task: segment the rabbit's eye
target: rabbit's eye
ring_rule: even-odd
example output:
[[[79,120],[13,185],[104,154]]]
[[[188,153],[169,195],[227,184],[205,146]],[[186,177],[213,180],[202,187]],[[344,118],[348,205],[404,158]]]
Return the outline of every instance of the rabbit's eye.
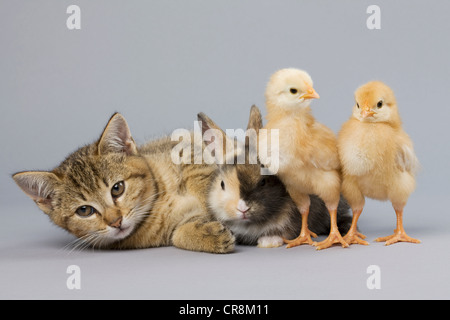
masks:
[[[221,186],[222,190],[225,190],[225,184],[223,180],[221,182]]]
[[[260,182],[260,186],[264,186],[266,183],[266,179],[262,179]]]

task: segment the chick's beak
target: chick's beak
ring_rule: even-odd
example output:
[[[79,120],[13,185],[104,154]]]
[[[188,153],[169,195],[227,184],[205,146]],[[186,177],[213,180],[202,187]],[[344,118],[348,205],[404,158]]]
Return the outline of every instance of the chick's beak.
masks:
[[[313,87],[308,84],[306,84],[307,86],[307,93],[301,96],[300,97],[300,98],[307,99],[318,99],[320,98],[319,94],[315,91]]]
[[[372,117],[377,113],[373,111],[369,108],[371,107],[365,106],[361,112],[361,115],[363,118]]]

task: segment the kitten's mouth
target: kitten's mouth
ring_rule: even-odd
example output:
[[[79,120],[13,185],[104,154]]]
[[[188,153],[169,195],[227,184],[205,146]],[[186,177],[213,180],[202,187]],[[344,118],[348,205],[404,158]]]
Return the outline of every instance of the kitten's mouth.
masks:
[[[133,230],[133,225],[131,224],[127,225],[122,225],[121,227],[112,229],[109,233],[111,238],[115,239],[116,240],[124,239],[126,237],[130,235]]]

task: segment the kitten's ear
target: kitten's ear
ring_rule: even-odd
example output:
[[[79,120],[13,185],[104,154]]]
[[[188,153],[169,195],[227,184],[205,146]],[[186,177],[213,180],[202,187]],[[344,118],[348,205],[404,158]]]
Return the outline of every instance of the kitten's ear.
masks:
[[[132,137],[127,123],[123,116],[119,113],[115,113],[110,119],[101,136],[98,143],[98,150],[99,154],[116,153],[125,153],[128,155],[135,155],[138,153],[136,143]]]
[[[55,187],[59,180],[56,175],[50,172],[42,171],[27,171],[17,173],[12,176],[14,180],[18,185],[31,199],[35,201],[39,208],[47,214],[53,210],[52,202],[52,198],[54,191]]]
[[[252,105],[250,112],[249,120],[248,122],[247,129],[254,129],[257,133],[263,126],[262,117],[261,113],[259,109],[256,105]]]

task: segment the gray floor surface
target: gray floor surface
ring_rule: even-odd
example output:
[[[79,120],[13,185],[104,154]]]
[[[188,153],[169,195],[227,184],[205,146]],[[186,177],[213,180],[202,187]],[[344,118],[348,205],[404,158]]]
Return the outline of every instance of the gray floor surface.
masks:
[[[389,204],[369,201],[360,222],[361,231],[365,233],[371,243],[367,246],[354,245],[346,249],[337,246],[320,252],[307,245],[289,249],[284,247],[269,249],[245,246],[237,246],[233,254],[217,255],[186,251],[170,247],[123,251],[105,251],[88,249],[71,251],[66,245],[72,241],[73,237],[50,223],[31,201],[25,201],[22,205],[1,207],[0,211],[14,217],[2,226],[0,241],[0,299],[181,299],[329,299],[450,299],[450,283],[448,246],[450,235],[446,230],[449,220],[435,219],[432,212],[441,209],[439,201],[432,201],[432,207],[422,200],[412,198],[405,212],[405,224],[407,233],[422,240],[422,244],[401,243],[386,247],[381,243],[372,242],[376,237],[390,234],[394,227],[395,217]],[[80,289],[68,289],[67,282],[72,275],[66,271],[71,264],[80,267],[79,279]],[[379,267],[380,289],[369,289],[367,283],[372,274],[367,270],[372,264]]]

